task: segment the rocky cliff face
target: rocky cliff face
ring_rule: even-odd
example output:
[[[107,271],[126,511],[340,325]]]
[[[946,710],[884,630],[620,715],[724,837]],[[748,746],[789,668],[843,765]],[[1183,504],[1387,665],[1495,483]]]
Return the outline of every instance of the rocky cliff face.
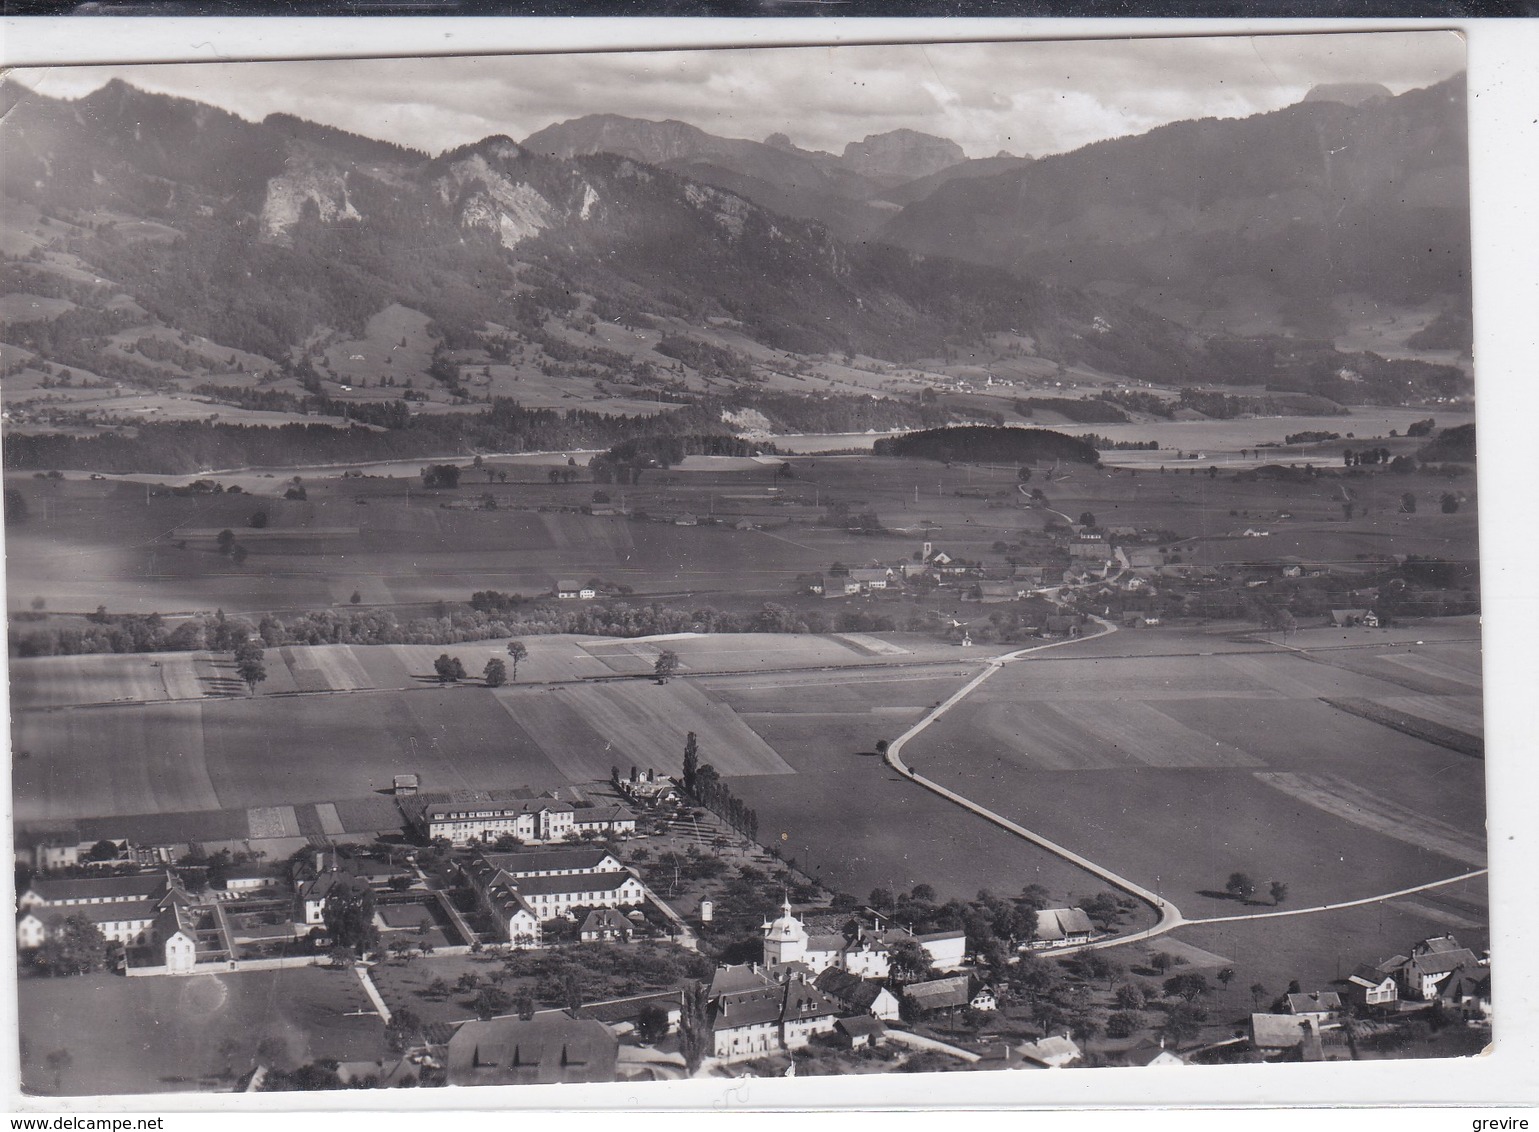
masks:
[[[868,136],[859,142],[851,142],[844,150],[843,161],[854,171],[870,177],[893,181],[906,181],[926,177],[967,159],[963,149],[953,141],[906,129]]]
[[[298,159],[291,159],[284,173],[269,180],[259,216],[263,233],[269,239],[284,239],[304,214],[307,206],[314,207],[315,217],[326,224],[341,219],[360,219],[360,215],[349,198],[346,175],[340,169],[316,167]]]

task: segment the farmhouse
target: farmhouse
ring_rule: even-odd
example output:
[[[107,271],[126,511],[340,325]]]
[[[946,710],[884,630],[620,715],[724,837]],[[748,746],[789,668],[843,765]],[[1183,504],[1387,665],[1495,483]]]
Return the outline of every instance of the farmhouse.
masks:
[[[1378,628],[1380,623],[1379,619],[1373,611],[1365,609],[1331,609],[1330,614],[1330,624],[1335,627],[1343,627],[1360,626],[1368,628]]]
[[[850,571],[849,579],[858,585],[860,593],[886,589],[892,572],[883,566],[878,568],[855,568]]]
[[[1115,1056],[1117,1062],[1130,1067],[1158,1067],[1185,1066],[1189,1063],[1177,1053],[1165,1047],[1163,1038],[1157,1042],[1144,1038]]]
[[[910,983],[903,987],[903,1001],[915,1012],[925,1014],[940,1010],[952,1010],[969,1006],[971,1000],[970,981],[968,975],[955,975],[942,978]]]
[[[902,942],[915,942],[924,950],[934,967],[944,970],[959,967],[965,956],[965,932],[960,930],[918,936],[901,927],[883,926],[877,919],[871,928],[860,927],[851,935],[840,933],[811,934],[786,901],[782,906],[782,916],[762,925],[763,961],[767,968],[795,962],[805,963],[815,975],[833,967],[863,977],[884,978],[889,974],[891,949]]]
[[[555,597],[559,600],[593,600],[596,596],[596,592],[591,586],[587,586],[573,579],[566,578],[557,580],[553,590]]]
[[[619,1038],[598,1020],[574,1017],[563,1011],[545,1011],[528,1020],[514,1017],[463,1023],[447,1044],[448,1084],[454,1086],[608,1082],[615,1080]]]
[[[1444,936],[1424,940],[1413,948],[1410,956],[1395,956],[1381,964],[1381,970],[1395,974],[1402,997],[1423,1001],[1437,1001],[1441,996],[1440,988],[1459,972],[1475,971],[1480,962],[1473,953],[1460,945],[1453,936]]]
[[[727,1060],[758,1056],[778,1050],[793,1050],[806,1046],[813,1035],[833,1031],[839,1012],[836,1005],[802,974],[778,982],[766,973],[750,967],[723,967],[717,971],[709,993],[715,1056]]]
[[[1081,908],[1058,908],[1038,911],[1036,915],[1036,925],[1032,940],[1026,945],[1033,949],[1053,948],[1088,943],[1093,933],[1093,927],[1086,913]]]

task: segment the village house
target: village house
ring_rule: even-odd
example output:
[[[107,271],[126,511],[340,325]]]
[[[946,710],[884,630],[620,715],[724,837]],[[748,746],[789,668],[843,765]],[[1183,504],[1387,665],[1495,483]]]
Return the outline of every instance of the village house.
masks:
[[[579,928],[579,937],[582,942],[629,942],[637,926],[623,914],[613,908],[595,908],[586,915]]]
[[[709,993],[715,1056],[727,1060],[761,1056],[771,1052],[803,1048],[815,1034],[832,1032],[840,1011],[803,973],[779,983],[769,974],[751,967],[723,967],[716,972]]]
[[[1342,1003],[1339,994],[1333,991],[1318,991],[1303,993],[1291,993],[1286,996],[1287,1012],[1292,1015],[1310,1019],[1320,1024],[1336,1019],[1341,1015]]]
[[[975,990],[969,1003],[971,1009],[982,1012],[992,1012],[997,1010],[998,1004],[994,991],[990,986],[982,985]]]
[[[885,1045],[887,1030],[881,1021],[868,1015],[837,1019],[835,1029],[850,1050],[876,1048]]]
[[[871,568],[855,568],[850,571],[849,580],[855,583],[859,588],[859,592],[867,593],[886,589],[892,573],[887,567],[873,567]]]
[[[1474,953],[1463,947],[1451,936],[1429,938],[1419,943],[1413,948],[1410,956],[1395,956],[1380,965],[1381,970],[1395,974],[1402,998],[1423,1001],[1437,1001],[1441,996],[1440,988],[1458,973],[1476,970],[1480,962]]]
[[[1019,1052],[1025,1060],[1042,1068],[1061,1068],[1081,1058],[1082,1052],[1075,1042],[1067,1035],[1049,1035],[1035,1042],[1025,1043],[1019,1047]]]
[[[1364,964],[1356,969],[1347,979],[1348,994],[1355,1004],[1365,1007],[1390,1007],[1398,1001],[1398,987],[1394,974],[1369,964]]]
[[[558,579],[554,587],[555,597],[559,600],[592,600],[597,596],[594,588],[583,584],[574,579]]]
[[[865,978],[831,966],[816,976],[815,983],[818,988],[849,1012],[863,1014],[886,1021],[897,1019],[900,1015],[900,1002],[881,981]]]
[[[510,1017],[464,1022],[447,1043],[447,1077],[449,1086],[459,1086],[605,1082],[617,1080],[618,1038],[604,1023],[591,1018],[574,1017],[565,1011],[549,1010],[537,1013],[532,1019]]]
[[[779,966],[793,962],[805,963],[815,975],[832,967],[863,977],[884,978],[889,974],[891,949],[901,942],[916,942],[937,969],[946,970],[961,967],[965,957],[966,935],[960,930],[917,935],[901,927],[883,926],[878,919],[871,928],[860,927],[852,936],[841,933],[809,933],[803,922],[793,914],[788,902],[783,904],[781,917],[763,924],[763,961],[766,967]]]

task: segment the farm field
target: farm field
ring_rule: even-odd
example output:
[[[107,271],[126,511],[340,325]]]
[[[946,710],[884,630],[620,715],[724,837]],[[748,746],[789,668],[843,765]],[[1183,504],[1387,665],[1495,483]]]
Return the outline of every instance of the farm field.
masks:
[[[284,1045],[287,1064],[298,1065],[320,1058],[372,1060],[386,1054],[384,1024],[370,1006],[354,972],[304,967],[270,971],[195,975],[185,978],[126,978],[104,973],[67,979],[21,978],[18,983],[19,1013],[27,1019],[21,1081],[25,1092],[49,1095],[138,1094],[229,1088],[233,1082],[211,1083],[226,1067],[219,1048],[226,1040],[236,1043],[230,1066],[237,1075],[251,1066],[258,1043],[270,1037]],[[55,1089],[54,1075],[44,1062],[48,1052],[69,1049],[74,1062]]]
[[[975,670],[936,665],[913,673],[864,672],[782,677],[731,676],[700,680],[712,698],[728,704],[795,770],[795,774],[729,777],[730,788],[758,811],[762,836],[828,886],[864,897],[874,887],[905,889],[927,882],[943,897],[972,897],[981,887],[1011,893],[1037,882],[1059,897],[1101,891],[1105,886],[1096,878],[965,813],[952,804],[899,778],[873,751],[877,739],[894,737],[961,684]],[[716,762],[717,753],[702,742],[701,761]]]
[[[1306,905],[1358,898],[1455,875],[1484,864],[1484,764],[1329,707],[1319,699],[1326,694],[1394,698],[1405,691],[1330,663],[1331,652],[1170,656],[1158,663],[1109,657],[1079,659],[1074,645],[1007,668],[905,748],[905,759],[920,772],[1165,895],[1190,917],[1222,915],[1231,903],[1218,890],[1236,869],[1290,885],[1290,902]],[[1127,633],[1086,644],[1114,648]],[[1168,632],[1174,649],[1183,634]],[[1205,638],[1192,651],[1209,652]]]
[[[1236,977],[1228,992],[1235,1015],[1251,1011],[1248,987],[1258,981],[1274,995],[1282,992],[1295,977],[1305,989],[1342,989],[1336,980],[1345,978],[1359,963],[1376,963],[1429,937],[1451,934],[1478,955],[1491,946],[1485,878],[1480,877],[1421,893],[1373,904],[1294,916],[1259,918],[1213,924],[1188,924],[1146,943],[1112,950],[1111,954],[1125,962],[1135,949],[1176,951],[1172,944],[1188,944],[1218,955],[1235,968]],[[1214,983],[1213,971],[1200,969]]]

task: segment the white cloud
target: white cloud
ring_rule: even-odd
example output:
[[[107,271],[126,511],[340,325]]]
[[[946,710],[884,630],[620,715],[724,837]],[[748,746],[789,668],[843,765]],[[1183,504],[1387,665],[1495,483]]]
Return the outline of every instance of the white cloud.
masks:
[[[756,140],[780,131],[807,148],[837,152],[865,135],[902,127],[953,137],[971,156],[988,156],[1002,148],[1042,155],[1185,118],[1241,115],[1288,106],[1318,82],[1379,81],[1396,93],[1439,80],[1463,68],[1463,39],[1446,32],[1371,33],[1135,40],[1105,40],[348,61],[126,66],[13,72],[21,81],[55,97],[80,97],[116,76],[142,88],[207,101],[252,119],[282,111],[435,152],[497,132],[520,139],[554,122],[595,112],[681,120],[711,132]]]

